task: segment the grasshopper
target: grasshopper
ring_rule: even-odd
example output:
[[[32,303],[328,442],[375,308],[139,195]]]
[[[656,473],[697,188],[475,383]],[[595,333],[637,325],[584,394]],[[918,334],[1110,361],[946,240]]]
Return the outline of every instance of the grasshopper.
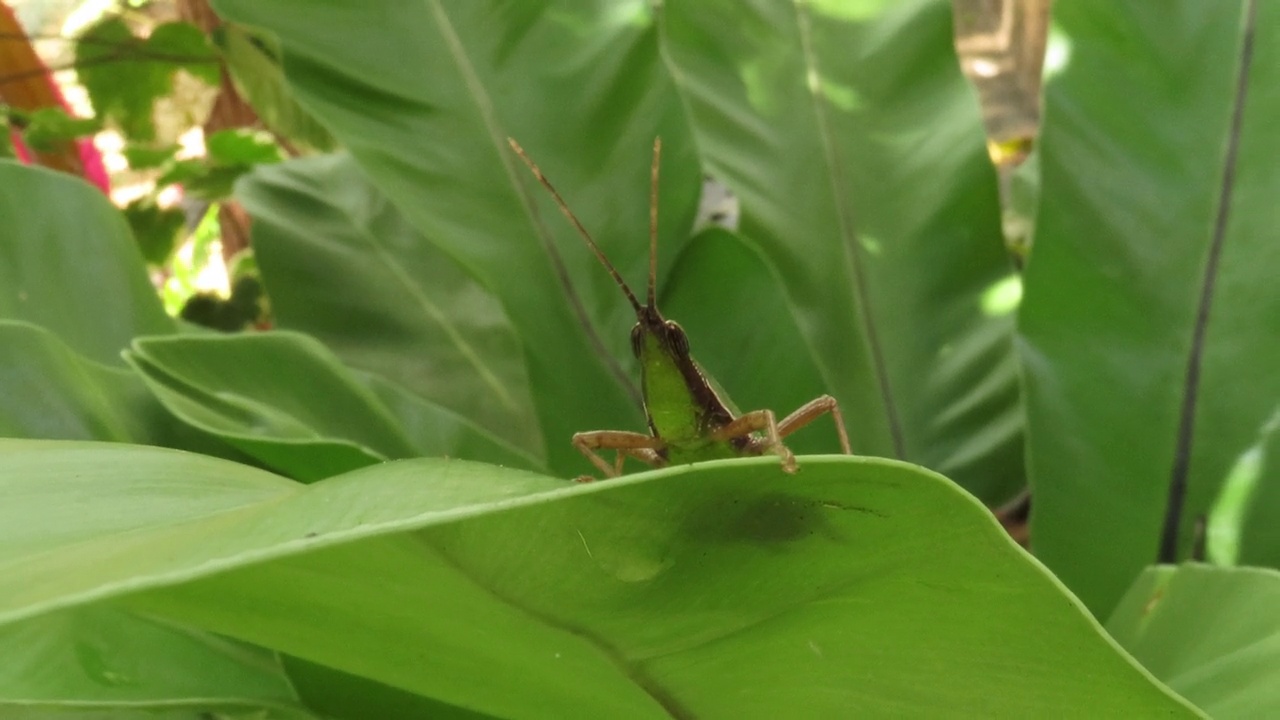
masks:
[[[655,138],[650,183],[650,237],[647,303],[642,304],[549,180],[514,139],[507,138],[512,149],[529,168],[616,283],[636,313],[636,323],[631,332],[631,348],[640,365],[642,396],[650,434],[608,430],[575,433],[571,443],[608,478],[620,476],[625,458],[630,457],[654,467],[716,459],[773,454],[780,456],[783,471],[793,474],[797,468],[795,456],[781,439],[829,412],[835,424],[842,452],[852,454],[837,400],[828,395],[815,398],[778,422],[772,410],[763,409],[740,414],[691,356],[688,336],[676,322],[663,318],[656,304],[656,268],[658,225],[658,194],[661,140]],[[597,452],[603,450],[617,453],[612,465]],[[592,480],[586,475],[580,481]]]

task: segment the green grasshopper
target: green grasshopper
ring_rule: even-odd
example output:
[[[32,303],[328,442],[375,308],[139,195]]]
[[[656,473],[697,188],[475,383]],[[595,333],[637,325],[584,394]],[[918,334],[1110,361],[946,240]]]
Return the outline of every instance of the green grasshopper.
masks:
[[[660,138],[654,142],[650,190],[650,241],[647,303],[643,305],[546,177],[515,140],[508,138],[510,146],[552,196],[558,207],[612,277],[634,309],[637,321],[631,332],[631,347],[640,365],[643,402],[650,434],[608,430],[575,433],[571,443],[608,477],[620,476],[626,456],[654,466],[777,453],[784,471],[793,474],[797,468],[795,456],[781,439],[826,413],[832,414],[843,454],[852,454],[837,400],[827,394],[810,401],[779,422],[771,410],[757,410],[740,414],[692,358],[687,335],[677,323],[663,318],[656,305],[656,262],[658,226],[658,185],[661,144]],[[617,452],[613,465],[597,453],[602,450]]]

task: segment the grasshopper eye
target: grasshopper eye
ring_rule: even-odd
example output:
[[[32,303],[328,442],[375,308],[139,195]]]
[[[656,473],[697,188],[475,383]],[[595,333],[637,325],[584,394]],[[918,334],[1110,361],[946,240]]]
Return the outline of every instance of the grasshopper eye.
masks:
[[[638,360],[641,355],[643,343],[643,329],[638,322],[632,329],[630,337],[633,353]]]
[[[676,353],[682,355],[688,354],[689,350],[689,345],[687,335],[679,325],[673,321],[667,321],[665,324],[668,346]]]

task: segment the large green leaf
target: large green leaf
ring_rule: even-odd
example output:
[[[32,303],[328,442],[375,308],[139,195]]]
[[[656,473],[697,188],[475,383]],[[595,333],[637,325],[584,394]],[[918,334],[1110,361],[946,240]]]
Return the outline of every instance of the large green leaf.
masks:
[[[1280,710],[1280,573],[1270,569],[1248,568],[1220,568],[1203,565],[1187,565],[1179,567],[1163,566],[1147,568],[1117,606],[1107,625],[1109,632],[1151,672],[1217,719],[1272,717]]]
[[[254,248],[280,326],[312,333],[350,363],[392,379],[531,450],[542,452],[520,345],[499,304],[454,261],[417,231],[345,154],[290,162],[263,169],[240,186],[238,196],[254,217]]]
[[[456,0],[332,1],[319,6],[306,0],[217,0],[214,5],[226,18],[268,29],[280,38],[286,76],[300,103],[327,125],[407,220],[497,297],[519,336],[550,466],[566,473],[585,467],[567,441],[574,431],[607,427],[641,427],[637,406],[615,357],[627,357],[628,310],[607,277],[506,145],[506,136],[516,137],[542,166],[628,278],[644,276],[649,148],[657,134],[664,140],[663,245],[678,253],[695,210],[698,170],[679,103],[661,63],[648,0],[538,3]],[[406,258],[388,248],[390,266],[402,273],[413,273],[413,250]],[[390,307],[388,316],[404,316],[405,311]]]
[[[1008,311],[983,301],[1009,281],[1012,269],[1003,251],[995,177],[985,153],[977,100],[960,74],[952,44],[949,1],[793,2],[789,0],[672,0],[663,4],[662,27],[665,49],[690,112],[707,168],[736,192],[742,204],[742,232],[760,245],[779,272],[805,341],[791,352],[811,355],[829,389],[844,403],[855,451],[912,460],[939,470],[994,502],[1022,486],[1021,421]],[[733,306],[725,311],[751,320],[751,309]]]
[[[101,363],[120,364],[119,353],[137,335],[173,332],[173,326],[148,280],[142,258],[122,215],[99,190],[77,178],[50,170],[0,160],[0,252],[0,319],[24,320],[48,328],[79,353]]]
[[[1036,502],[1032,536],[1036,553],[1097,612],[1105,615],[1141,568],[1157,558],[1173,477],[1186,470],[1185,504],[1175,529],[1179,555],[1189,550],[1197,517],[1207,512],[1236,458],[1255,443],[1261,429],[1280,405],[1280,301],[1274,277],[1280,234],[1280,175],[1273,160],[1280,148],[1271,120],[1280,112],[1280,5],[1258,2],[1256,54],[1249,66],[1240,135],[1232,127],[1246,26],[1240,2],[1136,4],[1083,0],[1055,6],[1065,65],[1048,87],[1041,157],[1043,196],[1020,321],[1028,398],[1029,455]],[[1276,548],[1251,548],[1244,538],[1241,558],[1276,557]],[[1234,185],[1224,180],[1226,159],[1239,140]],[[1274,484],[1280,476],[1274,463],[1263,469],[1260,485]],[[1265,509],[1268,527],[1280,522],[1275,504]]]
[[[94,606],[57,612],[0,628],[0,713],[6,718],[127,718],[198,717],[202,713],[226,713],[230,718],[257,712],[264,718],[312,718],[298,706],[297,697],[273,653],[109,606]]]
[[[1078,603],[1006,536],[980,505],[945,479],[905,463],[841,457],[808,457],[797,476],[787,476],[768,458],[706,463],[585,485],[464,461],[420,460],[385,464],[305,486],[251,468],[195,455],[115,445],[0,440],[0,566],[0,623],[111,598],[132,609],[209,629],[422,695],[504,717],[780,717],[802,707],[814,715],[1038,715],[1068,707],[1082,715],[1189,717],[1195,714],[1119,651]]]
[[[220,437],[268,465],[300,480],[315,480],[390,459],[434,455],[476,458],[529,468],[535,463],[453,414],[379,379],[360,376],[346,368],[316,341],[304,335],[282,332],[231,336],[193,336],[138,339],[127,357],[155,394],[174,415],[195,427]]]

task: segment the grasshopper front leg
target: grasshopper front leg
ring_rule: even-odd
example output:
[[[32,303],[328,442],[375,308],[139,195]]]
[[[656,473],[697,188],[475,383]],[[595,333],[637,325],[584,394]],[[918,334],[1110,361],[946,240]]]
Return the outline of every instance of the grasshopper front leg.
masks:
[[[609,478],[620,476],[625,457],[632,457],[654,467],[660,467],[666,463],[657,452],[665,447],[665,443],[659,438],[643,434],[625,431],[590,431],[575,434],[572,438],[572,443],[580,452]],[[615,463],[611,466],[596,450],[616,450]],[[581,476],[576,480],[583,482],[594,480],[588,476]]]

